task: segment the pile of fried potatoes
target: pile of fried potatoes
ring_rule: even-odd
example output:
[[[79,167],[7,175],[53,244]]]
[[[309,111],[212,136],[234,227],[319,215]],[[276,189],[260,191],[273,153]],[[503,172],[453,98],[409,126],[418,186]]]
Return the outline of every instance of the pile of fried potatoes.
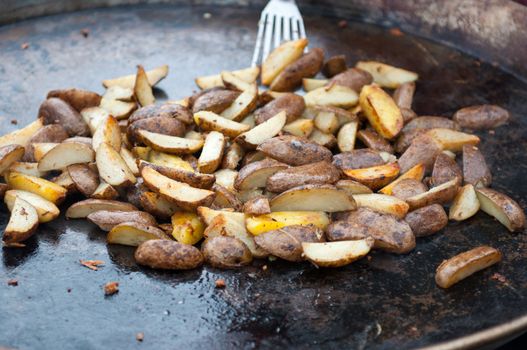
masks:
[[[462,108],[451,118],[439,116],[418,116],[411,108],[418,74],[375,61],[362,61],[349,68],[343,55],[325,59],[323,50],[315,47],[305,54],[307,39],[286,42],[272,52],[261,66],[196,78],[201,91],[183,100],[157,103],[151,88],[168,75],[168,65],[146,71],[139,65],[136,74],[103,81],[104,94],[73,88],[50,91],[39,109],[37,120],[23,128],[0,137],[0,172],[5,180],[0,189],[11,216],[2,238],[5,245],[15,247],[35,233],[39,224],[49,222],[60,215],[59,206],[69,194],[82,199],[69,207],[64,215],[69,219],[86,218],[107,233],[107,243],[136,246],[135,259],[140,264],[159,269],[193,269],[205,263],[221,268],[234,268],[249,264],[255,258],[275,257],[294,262],[307,260],[320,267],[341,267],[367,255],[372,248],[402,255],[414,250],[417,238],[437,233],[451,221],[464,221],[483,209],[512,232],[524,229],[526,216],[518,204],[506,195],[490,188],[492,174],[478,146],[480,138],[466,130],[495,128],[507,122],[509,113],[496,105],[485,105]],[[444,288],[502,258],[500,253],[492,247],[480,247],[444,262],[438,270],[437,283]],[[301,87],[306,91],[303,96],[292,92]],[[258,78],[268,90],[259,89]],[[313,78],[321,71],[325,79]]]

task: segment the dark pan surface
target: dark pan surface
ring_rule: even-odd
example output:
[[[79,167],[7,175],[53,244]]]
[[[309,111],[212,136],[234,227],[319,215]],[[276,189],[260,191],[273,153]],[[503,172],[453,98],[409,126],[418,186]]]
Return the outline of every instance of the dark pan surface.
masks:
[[[298,265],[266,260],[237,271],[220,271],[208,267],[183,273],[164,273],[138,267],[133,260],[133,248],[106,245],[104,234],[88,222],[61,219],[42,226],[24,249],[0,249],[0,345],[23,349],[86,349],[277,348],[410,348],[450,340],[506,322],[527,313],[527,237],[524,233],[513,235],[486,214],[480,213],[465,223],[449,225],[445,230],[429,238],[419,239],[417,249],[405,257],[375,252],[368,258],[338,270],[319,270],[307,263]],[[50,89],[74,86],[102,92],[100,80],[132,72],[139,62],[148,68],[168,62],[172,71],[156,92],[159,99],[184,97],[194,89],[194,76],[247,66],[253,50],[258,12],[245,9],[221,9],[154,6],[113,8],[40,18],[0,28],[0,110],[2,134],[18,127],[8,122],[16,118],[21,126],[35,119],[38,106]],[[360,59],[377,59],[421,73],[414,107],[418,114],[451,115],[458,107],[483,103],[496,103],[512,111],[512,122],[490,134],[483,131],[481,147],[494,174],[494,188],[505,191],[527,208],[527,156],[527,85],[498,69],[450,49],[410,36],[393,36],[387,29],[351,22],[345,30],[338,27],[335,19],[307,15],[305,20],[312,46],[322,46],[330,54],[346,54],[350,63]],[[503,262],[445,291],[434,286],[434,269],[444,259],[483,243],[497,247],[505,254]],[[79,259],[101,259],[107,264],[97,272],[80,266]],[[103,296],[102,286],[109,281],[120,281],[120,293],[110,297]],[[213,287],[217,277],[226,279],[227,288],[219,291]],[[0,214],[1,230],[9,218],[4,206]],[[496,272],[506,277],[506,283],[490,278]],[[141,344],[134,339],[138,331],[146,336]],[[17,288],[6,284],[11,277],[19,281]],[[85,27],[91,31],[86,39],[79,32]],[[31,46],[25,51],[19,46],[26,41]],[[203,18],[204,11],[213,14],[209,20]]]

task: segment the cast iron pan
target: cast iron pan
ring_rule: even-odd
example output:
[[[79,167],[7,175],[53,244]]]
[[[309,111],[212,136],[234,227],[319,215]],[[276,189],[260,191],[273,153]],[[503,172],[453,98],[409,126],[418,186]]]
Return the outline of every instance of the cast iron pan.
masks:
[[[429,238],[418,239],[417,249],[404,257],[374,251],[370,257],[338,270],[318,269],[309,264],[260,261],[249,267],[228,272],[207,267],[187,272],[158,272],[135,265],[132,248],[106,245],[104,233],[85,221],[60,219],[41,226],[24,249],[0,249],[0,345],[23,349],[85,349],[280,348],[414,348],[459,339],[445,348],[481,345],[493,346],[525,329],[527,312],[526,233],[512,234],[486,214],[480,213],[466,222],[451,225]],[[50,88],[79,87],[102,92],[100,80],[131,73],[139,62],[149,68],[168,62],[171,72],[155,91],[159,100],[185,97],[194,89],[194,76],[247,66],[251,57],[259,11],[247,8],[175,7],[160,5],[91,10],[30,20],[0,27],[0,99],[1,133],[18,128],[9,122],[15,118],[21,126],[35,119],[39,105]],[[449,48],[416,37],[394,35],[386,28],[351,22],[344,29],[337,26],[338,19],[305,13],[305,21],[312,47],[321,46],[329,55],[345,53],[350,63],[360,59],[376,59],[416,71],[420,74],[414,108],[421,115],[450,115],[461,106],[493,102],[512,111],[511,124],[495,129],[495,133],[481,132],[481,147],[494,174],[493,187],[509,194],[526,209],[527,137],[527,84],[497,68]],[[473,276],[445,291],[435,287],[434,270],[443,259],[484,243],[500,249],[505,257],[500,264]],[[103,259],[106,265],[97,272],[80,266],[79,259]],[[108,281],[120,281],[119,294],[106,298],[101,287]],[[224,277],[227,287],[223,290],[214,289],[214,280]],[[4,206],[0,214],[0,230],[9,218]],[[134,335],[143,331],[145,340],[139,344]],[[504,283],[492,278],[496,272],[506,277]],[[8,278],[20,281],[17,287],[7,285]],[[83,37],[79,31],[89,28],[89,37]],[[19,46],[26,41],[30,45],[25,51]],[[213,16],[204,20],[206,12]],[[471,338],[466,336],[483,331]]]

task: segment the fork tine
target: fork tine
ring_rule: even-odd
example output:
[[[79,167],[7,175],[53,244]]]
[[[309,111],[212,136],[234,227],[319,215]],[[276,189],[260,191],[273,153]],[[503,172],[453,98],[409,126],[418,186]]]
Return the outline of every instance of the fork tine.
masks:
[[[274,40],[274,46],[275,48],[279,46],[280,46],[282,34],[282,25],[283,17],[276,17],[274,21],[274,32],[273,36]]]
[[[265,23],[267,19],[267,15],[266,14],[262,14],[258,26],[258,30],[256,42],[254,51],[251,65],[254,67],[258,64],[259,57],[261,52],[262,41],[265,28]]]
[[[292,19],[292,28],[291,26],[292,34],[292,40],[298,40],[300,38],[299,36],[298,21]]]
[[[270,52],[272,43],[273,27],[273,23],[276,19],[275,17],[271,17],[271,18],[267,17],[265,23],[265,30],[263,42],[263,49],[262,60],[263,62]]]
[[[286,41],[292,40],[291,39],[291,28],[290,21],[291,23],[291,18],[287,17],[288,18],[284,18],[283,25],[283,40]]]

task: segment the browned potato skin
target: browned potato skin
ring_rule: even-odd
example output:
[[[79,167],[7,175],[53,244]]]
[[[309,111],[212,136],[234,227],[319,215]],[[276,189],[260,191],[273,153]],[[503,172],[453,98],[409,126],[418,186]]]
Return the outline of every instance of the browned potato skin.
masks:
[[[408,108],[400,108],[401,113],[405,124],[418,117],[417,115],[412,109]]]
[[[394,150],[391,144],[387,140],[382,137],[376,132],[370,129],[362,129],[364,130],[359,130],[357,134],[357,138],[367,147],[374,150],[387,152],[393,154]]]
[[[347,70],[347,67],[345,55],[337,55],[329,58],[324,64],[322,68],[322,72],[327,78],[331,78],[338,74],[339,74]]]
[[[90,197],[97,188],[100,182],[98,173],[90,168],[87,164],[74,164],[67,167],[67,170],[77,189],[81,193],[86,197]]]
[[[68,138],[69,136],[63,126],[59,124],[51,124],[43,127],[36,132],[31,138],[27,147],[23,160],[27,162],[35,162],[34,154],[33,143],[60,143]]]
[[[314,163],[290,168],[279,171],[274,174],[267,179],[266,190],[279,193],[298,186],[312,184],[333,184],[340,179],[340,171],[328,161]]]
[[[323,161],[331,161],[332,157],[331,151],[326,148],[306,139],[290,135],[285,135],[272,138],[265,141],[257,147],[257,150],[262,152],[272,158],[287,164],[295,166],[308,164]]]
[[[371,84],[373,82],[373,78],[370,73],[360,69],[356,68],[350,68],[345,71],[336,75],[328,82],[327,86],[331,86],[336,85],[345,86],[350,88],[358,93],[360,92],[363,86]]]
[[[405,200],[413,196],[426,192],[428,189],[423,183],[417,180],[413,179],[404,179],[395,185],[392,190],[392,196],[396,197],[400,199]]]
[[[396,143],[395,141],[394,148],[395,152],[399,153],[401,154],[405,152],[414,140],[420,136],[425,134],[429,129],[413,129],[406,132],[401,132],[398,137]]]
[[[490,188],[479,188],[475,190],[480,193],[486,197],[499,206],[509,219],[511,227],[506,227],[512,232],[516,232],[520,231],[525,228],[526,224],[526,217],[524,211],[517,202],[508,196],[502,193],[497,191]]]
[[[137,183],[132,186],[126,188],[126,191],[124,191],[124,199],[129,203],[133,205],[138,208],[142,208],[141,195],[144,191],[145,192],[149,191],[147,187],[142,183],[142,178],[140,178]]]
[[[415,129],[423,129],[444,128],[448,129],[459,130],[459,125],[454,121],[448,118],[436,116],[420,116],[410,121],[403,127],[402,131],[404,132]]]
[[[265,154],[261,152],[257,151],[251,151],[246,153],[242,159],[240,166],[242,168],[246,166],[251,163],[255,162],[260,161],[266,158]]]
[[[193,187],[205,189],[210,189],[213,185],[216,177],[212,174],[204,174],[176,168],[153,164],[149,162],[142,160],[138,159],[137,162],[140,171],[145,167],[149,167],[157,171],[163,175],[177,181],[187,183]]]
[[[142,119],[136,121],[130,124],[127,128],[127,135],[128,139],[132,144],[136,144],[140,143],[140,136],[138,133],[139,130],[146,130],[152,132],[173,136],[182,137],[185,135],[186,129],[185,125],[179,120],[171,117],[162,116],[160,117],[154,117]]]
[[[108,211],[102,210],[89,214],[87,217],[87,219],[97,225],[101,230],[105,231],[109,231],[116,225],[127,222],[132,222],[142,224],[146,226],[157,226],[157,223],[154,217],[150,214],[146,212],[140,211]]]
[[[137,249],[134,256],[137,263],[143,265],[156,269],[177,270],[184,270],[193,269],[202,265],[204,259],[202,254],[196,247],[169,240],[150,240],[141,244]]]
[[[449,181],[455,178],[459,179],[459,185],[462,182],[463,174],[461,170],[454,159],[451,158],[447,155],[441,152],[436,158],[432,172],[431,183],[433,186],[437,186],[441,184]]]
[[[410,197],[405,200],[409,205],[411,210],[416,210],[416,209],[434,204],[448,204],[453,200],[457,193],[460,185],[456,183],[455,186],[451,186],[444,188],[439,192],[431,193],[430,194],[420,198],[416,198]]]
[[[243,203],[230,191],[224,187],[216,183],[210,189],[215,192],[216,196],[212,205],[212,209],[220,209],[231,208],[237,211],[241,211],[243,207]]]
[[[163,117],[161,116],[176,118],[184,124],[189,125],[193,124],[193,114],[189,109],[178,104],[164,104],[162,105],[156,104],[140,108],[132,113],[128,120],[130,125],[138,120],[143,119],[155,117]]]
[[[200,111],[209,111],[218,114],[222,113],[226,109],[232,104],[241,93],[242,92],[220,88],[212,88],[212,89],[201,91],[203,92],[198,93],[196,97],[191,100],[192,110],[193,113],[196,113]]]
[[[250,264],[253,258],[251,252],[245,244],[237,238],[226,236],[214,236],[216,237],[207,238],[203,243],[201,247],[201,251],[206,262],[214,267],[228,269],[241,267]]]
[[[393,98],[396,104],[401,108],[407,109],[411,110],[413,100],[413,96],[415,91],[415,82],[406,82],[397,87],[393,94]]]
[[[269,201],[268,197],[262,196],[258,196],[251,199],[244,203],[243,208],[243,212],[248,215],[262,215],[271,213]]]
[[[417,209],[411,212],[406,215],[405,220],[411,228],[416,237],[422,237],[431,235],[443,229],[448,223],[448,217],[443,207],[437,203]]]
[[[52,90],[48,93],[47,98],[58,98],[68,103],[79,112],[86,108],[90,107],[99,106],[102,98],[99,94],[91,91],[80,89],[73,88],[69,89]]]
[[[303,251],[301,242],[321,242],[323,236],[321,230],[313,226],[304,226],[294,225],[292,226],[287,226],[277,230],[274,230],[263,233],[254,237],[256,244],[273,255],[288,261],[296,262],[304,260],[302,256]]]
[[[385,164],[385,162],[378,152],[368,148],[363,149],[359,149],[349,152],[344,152],[333,156],[333,164],[338,168],[342,170],[367,168],[371,167]]]
[[[317,106],[319,105],[311,107],[312,109],[318,112],[328,112],[333,113],[339,118],[343,117],[341,118],[349,119],[350,121],[355,120],[357,120],[357,116],[353,113],[349,111],[342,108],[331,106]]]
[[[441,146],[432,138],[427,135],[421,135],[415,139],[405,152],[401,156],[398,161],[401,169],[400,168],[401,173],[404,173],[414,166],[420,163],[424,164],[428,172],[432,170],[433,165],[437,156],[442,150]]]
[[[494,248],[487,246],[481,246],[459,254],[447,260],[444,260],[438,267],[436,271],[435,280],[438,286],[442,288],[448,288],[460,281],[455,279],[455,274],[471,265],[479,262],[483,264],[476,272],[481,270],[482,268],[486,268],[502,260],[501,252]]]
[[[492,181],[492,175],[483,155],[476,146],[468,145],[464,145],[462,150],[463,158],[463,178],[465,183],[469,183],[475,186],[475,187],[480,186],[486,187],[490,185]]]
[[[475,130],[486,129],[491,129],[505,124],[509,119],[509,112],[501,107],[494,105],[478,105],[460,109],[454,114],[453,118],[461,127]]]
[[[44,125],[53,124],[61,124],[67,132],[69,136],[90,136],[90,131],[88,126],[84,121],[79,112],[66,102],[58,98],[50,98],[41,103],[38,113],[38,117],[42,118]]]
[[[301,57],[284,68],[280,73],[273,81],[269,90],[281,92],[292,91],[301,86],[303,78],[309,78],[314,76],[319,72],[323,65],[324,59],[324,53],[322,49],[318,48],[313,48],[307,53],[306,53]]]
[[[297,119],[301,116],[304,111],[305,107],[305,103],[304,98],[300,96],[293,93],[289,93],[285,95],[275,99],[255,111],[254,114],[256,124],[260,124],[273,117],[277,114],[282,111],[286,111],[287,117],[286,123],[289,123]]]
[[[270,158],[267,158],[260,161],[252,162],[242,167],[238,173],[236,179],[234,183],[234,187],[238,190],[240,190],[244,180],[255,171],[263,168],[274,167],[278,167],[284,169],[288,167],[288,165],[275,160]]]
[[[368,208],[363,207],[349,213],[347,220],[333,222],[326,228],[326,238],[330,241],[355,240],[371,237],[375,239],[374,247],[386,251],[399,254],[404,254],[409,252],[415,248],[415,237],[410,227],[404,220],[400,220],[391,215],[378,213]]]

